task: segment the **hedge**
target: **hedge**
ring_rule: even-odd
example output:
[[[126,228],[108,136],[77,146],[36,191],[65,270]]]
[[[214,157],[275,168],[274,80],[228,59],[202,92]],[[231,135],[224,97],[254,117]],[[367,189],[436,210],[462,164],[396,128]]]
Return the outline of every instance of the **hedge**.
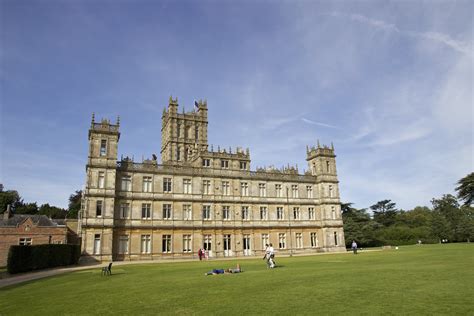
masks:
[[[44,244],[42,245],[23,246],[15,245],[10,247],[8,256],[7,267],[7,271],[11,274],[29,271],[68,265],[77,264],[80,256],[80,245],[58,244]]]

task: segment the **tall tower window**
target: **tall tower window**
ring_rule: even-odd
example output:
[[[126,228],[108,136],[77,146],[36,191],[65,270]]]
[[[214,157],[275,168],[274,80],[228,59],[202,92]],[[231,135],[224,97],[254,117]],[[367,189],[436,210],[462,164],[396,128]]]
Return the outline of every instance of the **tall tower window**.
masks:
[[[98,187],[102,189],[105,187],[105,172],[101,171],[100,171],[98,175]]]
[[[336,219],[336,211],[334,206],[332,206],[331,209],[331,217],[332,219]]]
[[[108,141],[104,139],[102,140],[101,141],[100,152],[100,156],[106,156],[107,142]]]
[[[328,161],[326,161],[326,170],[329,174],[330,170],[330,162]]]
[[[176,157],[177,161],[180,161],[181,159],[181,149],[178,145],[176,153]]]
[[[199,137],[199,128],[196,124],[195,129],[195,140],[198,141]]]
[[[330,198],[331,197],[332,199],[333,195],[333,186],[331,185],[329,185],[328,192],[329,190],[328,194]]]
[[[337,232],[334,232],[334,245],[337,246],[338,244],[338,236]]]
[[[100,201],[96,201],[96,217],[100,217],[102,216],[103,206],[103,201],[99,200]]]

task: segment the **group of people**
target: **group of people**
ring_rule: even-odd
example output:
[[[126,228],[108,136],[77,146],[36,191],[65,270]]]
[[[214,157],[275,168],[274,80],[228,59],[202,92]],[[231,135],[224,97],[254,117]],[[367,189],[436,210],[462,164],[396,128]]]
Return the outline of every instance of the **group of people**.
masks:
[[[263,258],[263,260],[266,260],[268,269],[269,268],[274,268],[275,266],[275,262],[274,257],[275,259],[275,252],[273,247],[271,243],[265,245],[265,254]]]
[[[206,273],[204,274],[207,275],[215,275],[220,274],[235,273],[239,273],[243,272],[239,264],[237,264],[236,268],[222,269],[213,269],[213,270]]]
[[[203,248],[201,248],[198,250],[198,254],[199,260],[205,259],[209,259],[209,255],[208,251]]]

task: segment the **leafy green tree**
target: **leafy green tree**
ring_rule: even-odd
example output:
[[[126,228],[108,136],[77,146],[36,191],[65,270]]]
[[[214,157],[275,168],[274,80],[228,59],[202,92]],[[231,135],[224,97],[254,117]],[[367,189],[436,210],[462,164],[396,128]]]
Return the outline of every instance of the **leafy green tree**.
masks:
[[[405,225],[411,228],[421,227],[425,226],[429,228],[431,216],[431,211],[428,207],[424,206],[416,206],[413,210],[405,211],[399,211],[396,217],[396,225]]]
[[[354,239],[357,242],[359,246],[363,247],[370,246],[376,246],[380,244],[380,241],[375,238],[375,231],[377,228],[378,224],[373,221],[372,220],[366,209],[357,209],[352,207],[352,203],[342,203],[341,208],[344,226],[344,232],[346,241],[346,245],[348,248]]]
[[[59,208],[58,207],[49,205],[49,202],[45,204],[41,205],[39,209],[39,214],[41,215],[45,215],[51,218],[57,219],[61,219],[66,217],[67,214],[65,209]]]
[[[455,241],[459,241],[462,239],[459,233],[460,223],[462,216],[458,201],[454,196],[450,194],[445,194],[442,198],[438,199],[432,199],[431,203],[433,204],[433,210],[439,212],[443,216],[444,216],[448,223],[450,228],[450,235],[451,239]]]
[[[457,192],[457,197],[462,201],[464,201],[464,205],[469,206],[473,204],[474,200],[474,171],[458,181],[458,185],[455,189]]]
[[[379,223],[387,227],[393,225],[396,221],[397,210],[396,207],[396,203],[392,202],[388,199],[384,200],[378,202],[370,207],[374,214],[374,220]]]
[[[67,218],[72,218],[77,219],[78,217],[79,210],[81,209],[82,191],[83,190],[76,190],[75,193],[70,195],[68,209]]]
[[[15,208],[15,213],[18,214],[25,214],[34,215],[38,213],[38,207],[36,202],[30,203],[25,203],[21,202],[17,204]]]
[[[432,215],[431,224],[431,231],[432,233],[438,240],[440,242],[444,239],[452,240],[452,231],[450,227],[449,223],[440,211],[433,211]]]
[[[7,210],[7,205],[11,205],[11,206],[14,210],[18,205],[22,203],[22,202],[21,198],[19,194],[16,190],[12,190],[4,191],[2,190],[0,193],[0,213],[2,213]]]
[[[469,206],[462,206],[460,212],[461,210],[461,218],[459,222],[459,236],[461,240],[461,241],[465,241],[470,242],[474,237],[474,208]]]

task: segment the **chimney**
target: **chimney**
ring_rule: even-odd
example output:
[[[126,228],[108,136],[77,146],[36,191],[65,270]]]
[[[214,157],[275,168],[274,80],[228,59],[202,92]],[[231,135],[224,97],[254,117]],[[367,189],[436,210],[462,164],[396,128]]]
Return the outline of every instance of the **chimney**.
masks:
[[[4,213],[3,216],[3,220],[7,220],[12,217],[13,214],[12,213],[10,204],[7,205],[7,209]]]

